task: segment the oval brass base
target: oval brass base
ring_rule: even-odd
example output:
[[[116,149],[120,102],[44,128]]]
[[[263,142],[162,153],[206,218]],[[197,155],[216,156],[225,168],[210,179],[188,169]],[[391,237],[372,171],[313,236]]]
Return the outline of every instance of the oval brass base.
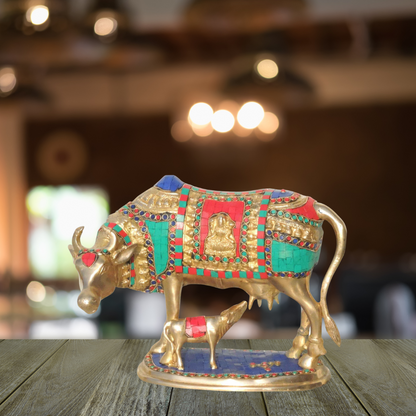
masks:
[[[293,371],[295,372],[287,371],[283,373],[267,373],[254,376],[243,376],[240,374],[207,374],[191,372],[178,371],[171,368],[162,368],[154,365],[151,354],[148,354],[138,367],[137,372],[140,379],[147,382],[155,384],[179,388],[221,391],[294,391],[307,390],[322,386],[327,383],[331,376],[329,369],[321,362],[315,370]],[[298,360],[292,360],[296,363]]]

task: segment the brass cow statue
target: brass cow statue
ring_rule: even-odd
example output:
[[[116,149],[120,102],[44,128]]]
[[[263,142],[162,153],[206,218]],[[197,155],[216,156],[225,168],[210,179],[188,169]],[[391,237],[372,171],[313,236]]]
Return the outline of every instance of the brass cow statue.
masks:
[[[310,198],[291,191],[267,189],[247,192],[223,192],[211,191],[185,184],[175,176],[167,175],[155,185],[111,215],[99,230],[94,246],[89,250],[81,244],[82,227],[76,229],[69,248],[78,271],[81,293],[78,298],[78,305],[89,314],[96,311],[102,299],[108,296],[118,287],[148,292],[165,293],[167,321],[178,321],[182,286],[200,284],[222,289],[236,287],[243,289],[249,296],[249,309],[255,301],[267,300],[270,310],[280,291],[298,302],[302,309],[301,324],[292,346],[285,354],[290,358],[297,358],[300,366],[306,369],[316,368],[318,357],[326,353],[322,338],[322,317],[331,338],[339,345],[341,341],[338,330],[328,311],[326,297],[330,282],[345,252],[346,228],[342,220],[328,207]],[[323,280],[319,304],[310,294],[309,283],[312,270],[319,258],[323,234],[322,225],[326,219],[334,229],[337,239],[335,255]],[[153,352],[165,353],[167,342],[163,337],[152,348]]]
[[[182,319],[169,321],[165,323],[161,339],[165,343],[166,347],[165,353],[160,360],[161,363],[170,367],[177,367],[180,371],[184,369],[181,353],[181,348],[185,342],[196,343],[207,342],[210,347],[210,364],[212,369],[217,369],[215,357],[215,348],[218,342],[229,329],[240,319],[247,308],[247,302],[244,301],[222,312],[219,316],[212,316],[193,318],[203,321],[204,331],[198,331],[196,335],[190,331],[192,327],[187,328],[187,324],[191,322],[191,318]]]

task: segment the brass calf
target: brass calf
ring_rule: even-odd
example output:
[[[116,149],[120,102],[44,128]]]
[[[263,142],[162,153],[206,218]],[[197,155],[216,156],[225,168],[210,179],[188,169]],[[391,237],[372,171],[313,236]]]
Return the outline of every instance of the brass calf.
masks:
[[[222,312],[219,316],[215,316],[199,317],[204,319],[204,327],[205,331],[201,332],[197,329],[197,335],[192,336],[189,326],[187,329],[187,319],[172,320],[167,322],[164,326],[161,340],[166,344],[166,349],[165,353],[160,360],[160,363],[171,367],[175,367],[181,370],[184,369],[181,353],[181,348],[185,342],[196,343],[207,342],[210,347],[210,364],[212,369],[216,369],[217,365],[215,359],[215,348],[218,342],[223,336],[241,317],[247,308],[247,302],[244,301]]]

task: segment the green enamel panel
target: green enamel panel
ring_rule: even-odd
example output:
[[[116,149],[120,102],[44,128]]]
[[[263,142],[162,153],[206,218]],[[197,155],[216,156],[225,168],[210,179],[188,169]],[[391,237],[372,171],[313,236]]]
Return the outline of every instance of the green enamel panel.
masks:
[[[218,277],[218,272],[215,271],[211,271],[211,276],[214,277]]]
[[[225,277],[228,278],[232,278],[232,272],[230,271],[226,271],[225,273]]]
[[[129,237],[130,236],[126,236],[125,238],[124,236],[124,240],[126,243],[127,244],[132,241],[131,240]]]
[[[247,276],[246,272],[245,271],[241,271],[239,272],[240,274],[240,278],[246,278]]]
[[[123,231],[122,230],[122,228],[118,225],[117,225],[113,227],[113,230],[117,232]]]
[[[315,252],[300,248],[296,246],[277,241],[272,241],[272,270],[275,272],[291,271],[297,273],[308,271],[312,269],[319,259],[320,251]]]
[[[183,230],[179,229],[177,229],[176,232],[176,238],[182,238],[183,236]]]
[[[189,273],[188,272],[188,267],[183,267],[183,271],[181,271],[185,274]]]
[[[175,259],[175,264],[174,262],[175,266],[182,266],[182,259]]]
[[[146,220],[146,224],[148,228],[154,247],[154,259],[155,263],[156,273],[158,275],[163,272],[166,268],[168,260],[168,242],[169,226],[169,222],[154,222]]]
[[[254,279],[261,279],[260,274],[259,272],[254,272],[253,275]],[[259,269],[260,271],[260,267],[261,267],[260,265]]]
[[[197,271],[197,275],[202,276],[204,275],[204,269],[202,269],[198,268]]]
[[[179,201],[179,207],[184,207],[185,209],[187,205],[187,201]]]
[[[190,189],[188,188],[183,188],[181,193],[184,195],[188,195],[190,191]]]

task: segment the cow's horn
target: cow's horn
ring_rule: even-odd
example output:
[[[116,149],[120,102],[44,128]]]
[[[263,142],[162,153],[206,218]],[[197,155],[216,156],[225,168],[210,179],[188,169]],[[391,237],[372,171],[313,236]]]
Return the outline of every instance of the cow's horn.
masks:
[[[110,252],[115,248],[117,242],[117,238],[115,233],[111,231],[108,232],[109,238],[109,242],[105,248],[106,249]]]
[[[73,235],[72,241],[72,245],[76,253],[80,251],[85,249],[85,248],[81,243],[80,238],[81,240],[81,235],[83,231],[84,227],[78,227],[75,231]]]

